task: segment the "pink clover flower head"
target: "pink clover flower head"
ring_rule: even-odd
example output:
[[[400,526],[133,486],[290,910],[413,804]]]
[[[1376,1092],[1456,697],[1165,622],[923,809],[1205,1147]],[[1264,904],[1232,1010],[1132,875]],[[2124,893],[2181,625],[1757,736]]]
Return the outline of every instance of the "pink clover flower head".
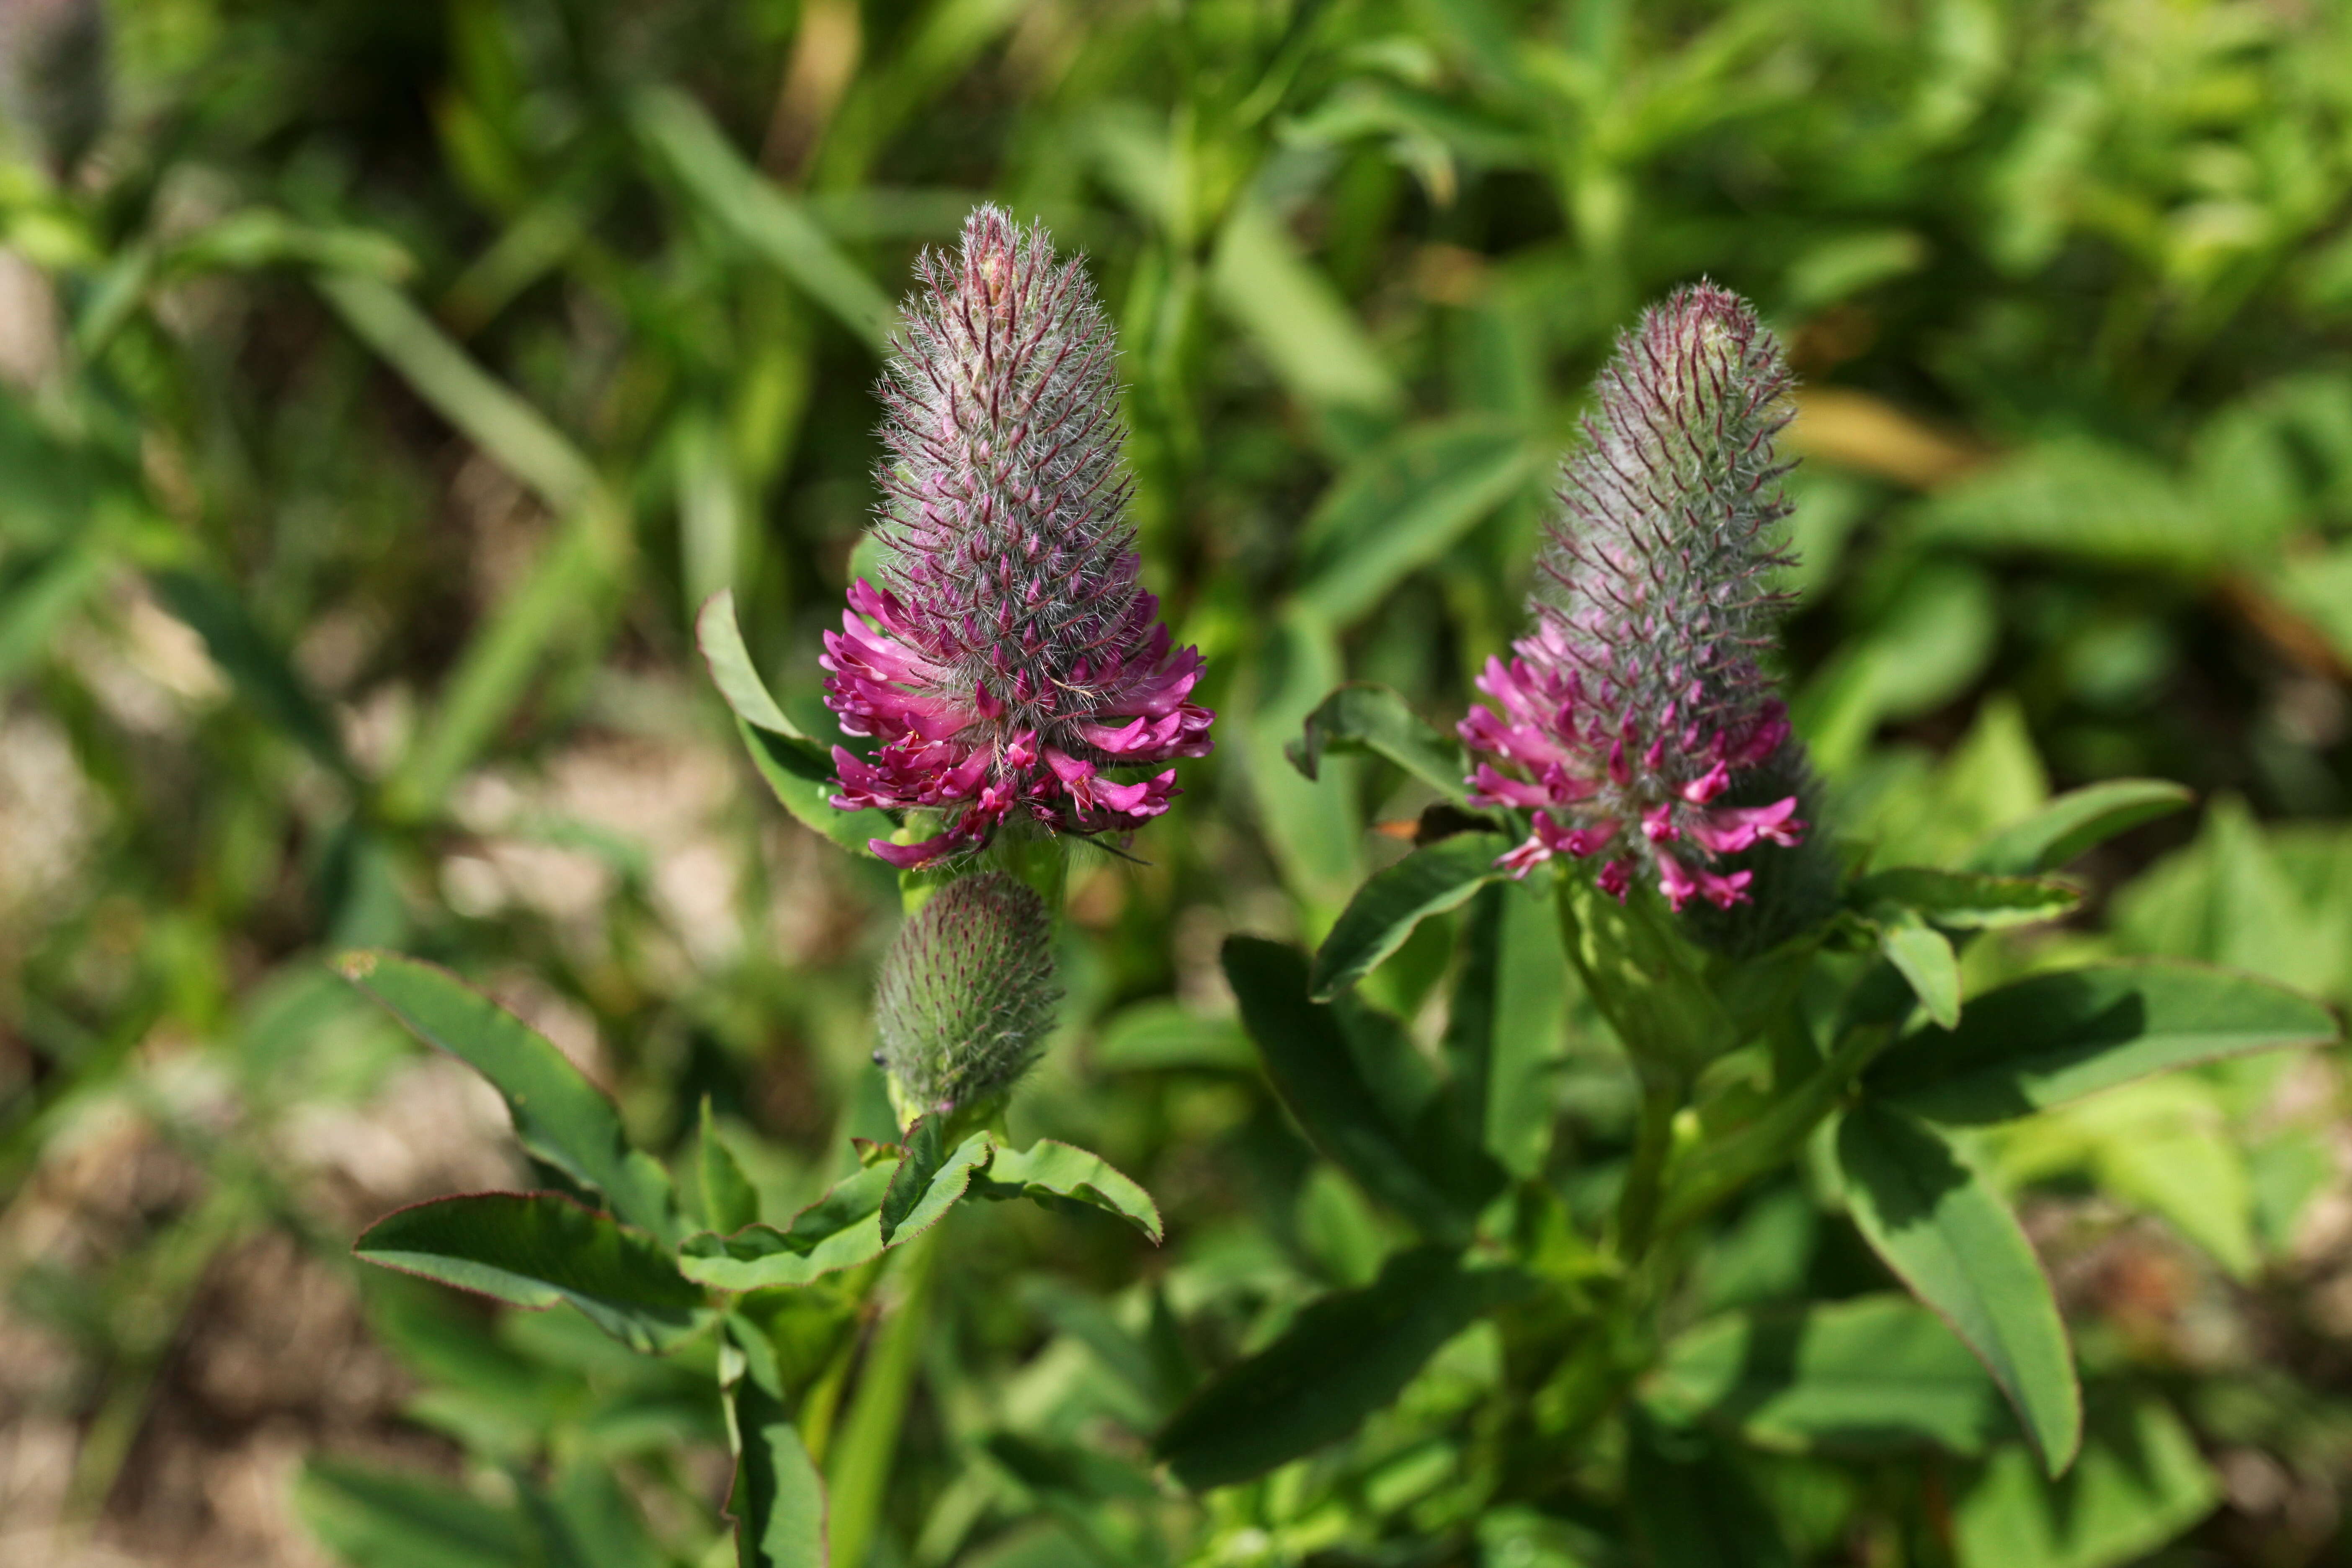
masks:
[[[1790,376],[1777,342],[1740,297],[1704,281],[1648,310],[1600,376],[1583,444],[1563,465],[1562,513],[1548,530],[1530,605],[1535,624],[1508,662],[1492,658],[1476,683],[1491,701],[1472,710],[1458,731],[1478,759],[1470,780],[1474,804],[1531,813],[1530,836],[1496,862],[1517,877],[1555,856],[1600,860],[1598,885],[1622,900],[1637,879],[1653,881],[1676,912],[1696,899],[1724,910],[1748,900],[1756,873],[1720,863],[1759,845],[1795,847],[1805,831],[1796,794],[1756,806],[1731,804],[1735,784],[1794,743],[1784,707],[1759,663],[1784,601],[1768,579],[1790,560],[1779,541],[1788,509],[1773,439],[1787,422]]]
[[[1143,590],[1121,465],[1114,333],[1080,263],[1059,261],[1043,227],[1018,228],[1003,209],[986,205],[971,215],[956,254],[926,253],[880,392],[886,411],[876,533],[886,548],[880,583],[854,583],[841,631],[825,635],[826,700],[846,732],[880,741],[866,759],[836,747],[837,808],[921,808],[944,815],[944,830],[916,845],[871,841],[875,852],[899,868],[922,867],[985,845],[1006,822],[1032,822],[1051,834],[1118,835],[1165,811],[1177,788],[1171,761],[1209,752],[1212,711],[1189,700],[1203,664],[1195,647],[1172,648],[1154,595]]]

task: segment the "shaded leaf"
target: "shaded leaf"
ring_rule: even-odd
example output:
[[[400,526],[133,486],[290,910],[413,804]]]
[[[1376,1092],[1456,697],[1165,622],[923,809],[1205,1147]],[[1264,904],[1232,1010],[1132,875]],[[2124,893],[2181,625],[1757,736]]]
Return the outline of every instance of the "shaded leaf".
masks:
[[[801,1436],[782,1405],[755,1383],[744,1379],[731,1392],[739,1451],[726,1510],[736,1524],[737,1560],[741,1568],[824,1568],[830,1563],[824,1485]]]
[[[731,589],[721,589],[703,604],[695,623],[696,639],[714,684],[735,714],[744,721],[764,731],[799,740],[808,739],[787,718],[758,673],[740,630]]]
[[[2222,1489],[2183,1424],[2160,1400],[2144,1396],[2121,1408],[2095,1414],[2080,1458],[2069,1474],[2053,1482],[2039,1473],[2030,1456],[2013,1447],[1996,1454],[1954,1510],[1954,1531],[1960,1568],[2109,1568],[2138,1561],[2188,1530],[2219,1503]]]
[[[1873,1067],[1864,1081],[1870,1097],[1937,1121],[1970,1125],[2005,1121],[2170,1068],[2273,1048],[2332,1043],[2340,1028],[2328,1008],[2274,984],[2228,972],[2169,963],[2120,963],[2037,974],[1977,996],[1957,1027],[1929,1030],[1905,1040]]]
[[[1090,1056],[1096,1068],[1115,1071],[1180,1069],[1246,1070],[1254,1068],[1258,1058],[1238,1020],[1224,1016],[1205,1016],[1171,999],[1139,1003],[1120,1010],[1104,1026]]]
[[[883,811],[872,808],[844,812],[830,804],[838,788],[836,772],[829,754],[814,742],[760,729],[739,717],[736,726],[758,773],[787,811],[799,822],[853,852],[870,855],[869,841],[888,838],[898,826]]]
[[[1317,779],[1323,755],[1370,752],[1381,756],[1457,803],[1466,799],[1469,767],[1458,742],[1415,714],[1399,693],[1385,686],[1351,682],[1335,689],[1307,717],[1301,736],[1286,744],[1284,751],[1295,767],[1309,780]]]
[[[733,1156],[718,1136],[709,1099],[706,1095],[700,1104],[697,1166],[705,1222],[710,1230],[724,1235],[737,1231],[759,1220],[759,1196]]]
[[[1464,924],[1460,969],[1448,1013],[1444,1049],[1454,1075],[1454,1090],[1487,1152],[1515,1176],[1530,1177],[1540,1169],[1549,1142],[1556,1106],[1550,1075],[1562,1047],[1567,1013],[1568,967],[1551,900],[1540,885],[1505,881],[1481,889]]]
[[[233,590],[215,578],[182,569],[154,572],[150,578],[165,607],[201,636],[212,658],[234,682],[239,694],[265,721],[310,753],[322,766],[348,780],[357,776],[338,733],[306,681],[296,672],[285,651],[256,625]]]
[[[2097,845],[2140,824],[2189,806],[2194,798],[2192,791],[2167,780],[2122,778],[2068,792],[1981,842],[1967,859],[1970,870],[2000,875],[2024,875],[2058,868]]]
[[[1625,1489],[1628,1514],[1653,1568],[1790,1568],[1792,1561],[1773,1514],[1728,1453],[1706,1433],[1664,1430],[1638,1416],[1630,1422]]]
[[[1487,1312],[1527,1293],[1533,1282],[1512,1269],[1467,1268],[1449,1248],[1422,1246],[1395,1255],[1370,1286],[1328,1295],[1308,1305],[1274,1342],[1211,1381],[1172,1418],[1155,1441],[1155,1452],[1187,1487],[1198,1491],[1245,1480],[1348,1435],[1368,1415],[1390,1404],[1438,1348]]]
[[[1307,963],[1304,954],[1281,944],[1237,935],[1223,949],[1223,968],[1241,1005],[1243,1018],[1276,1089],[1316,1146],[1429,1237],[1466,1240],[1476,1207],[1451,1196],[1439,1174],[1439,1163],[1416,1159],[1411,1134],[1391,1113],[1404,1108],[1368,1079],[1335,1008],[1312,1003],[1307,994]]]
[[[951,1147],[945,1145],[941,1122],[933,1117],[921,1117],[908,1132],[902,1158],[888,1184],[878,1213],[878,1230],[886,1247],[918,1236],[938,1221],[967,1190],[976,1168],[987,1163],[994,1145],[987,1131],[976,1132]]]
[[[1323,1002],[1368,973],[1402,947],[1423,920],[1459,906],[1487,883],[1504,877],[1494,862],[1510,847],[1510,839],[1500,835],[1473,834],[1450,837],[1414,852],[1369,879],[1358,890],[1316,954],[1310,976],[1311,998]]]
[[[614,1104],[547,1039],[446,971],[415,960],[380,952],[359,952],[340,958],[338,970],[421,1037],[456,1056],[480,1073],[506,1100],[519,1141],[530,1154],[604,1195],[617,1215],[665,1240],[675,1240],[678,1228],[669,1177],[656,1162],[629,1146]]]
[[[2071,911],[2082,902],[2082,889],[2065,883],[2021,876],[1997,876],[1921,868],[1902,868],[1874,873],[1858,879],[1850,889],[1850,902],[1865,911],[1882,904],[1915,910],[1935,925],[1947,930],[1991,929],[2054,919]]]
[[[368,1261],[537,1310],[568,1301],[606,1331],[639,1352],[659,1352],[698,1331],[710,1320],[702,1291],[681,1276],[669,1253],[658,1243],[558,1194],[479,1194],[434,1200],[395,1212],[372,1226],[354,1245],[354,1254]]]
[[[1899,1111],[1866,1104],[1847,1112],[1836,1126],[1835,1151],[1853,1217],[1875,1252],[1917,1297],[1942,1318],[1982,1363],[2017,1413],[2023,1431],[2050,1474],[2058,1474],[2070,1462],[2081,1438],[2081,1402],[2071,1351],[2048,1279],[2013,1214],[1964,1155],[1927,1125]]]
[[[360,1568],[508,1568],[527,1558],[526,1531],[516,1510],[486,1502],[446,1483],[411,1474],[398,1474],[315,1458],[305,1465],[294,1499],[305,1523],[339,1556]]]
[[[1704,1419],[1726,1426],[1749,1444],[1784,1451],[1880,1454],[1931,1445],[1959,1454],[1976,1454],[2011,1429],[1997,1389],[1974,1356],[1935,1315],[1906,1296],[1883,1295],[1785,1310],[1734,1313],[1701,1323],[1671,1342],[1641,1392],[1652,1415],[1681,1426]]]
[[[1094,1153],[1057,1141],[1042,1140],[1025,1150],[998,1149],[992,1163],[975,1181],[975,1191],[990,1198],[1059,1199],[1090,1205],[1126,1220],[1156,1245],[1164,1237],[1160,1214],[1146,1189]]]

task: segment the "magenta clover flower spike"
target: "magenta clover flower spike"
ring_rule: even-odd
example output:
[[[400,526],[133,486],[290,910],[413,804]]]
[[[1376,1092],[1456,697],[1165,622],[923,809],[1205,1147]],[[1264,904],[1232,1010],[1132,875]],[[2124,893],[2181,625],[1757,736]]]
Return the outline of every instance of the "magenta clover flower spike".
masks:
[[[1006,821],[1030,820],[1054,834],[1119,834],[1164,811],[1177,790],[1173,768],[1127,783],[1107,773],[1207,754],[1212,712],[1188,700],[1202,668],[1196,648],[1173,649],[1155,596],[1142,590],[1121,465],[1114,332],[1080,264],[1058,261],[1044,228],[1018,229],[1003,210],[988,205],[971,215],[956,256],[927,252],[917,266],[920,283],[879,391],[886,408],[877,533],[886,548],[882,584],[853,584],[842,631],[825,635],[826,700],[847,732],[881,741],[866,760],[836,746],[837,808],[925,808],[946,816],[944,831],[916,845],[871,842],[877,855],[909,869],[985,845]]]
[[[1785,710],[1758,663],[1782,602],[1765,579],[1789,560],[1778,540],[1787,512],[1773,438],[1788,421],[1789,375],[1778,342],[1740,297],[1703,282],[1647,310],[1601,375],[1583,444],[1563,466],[1562,516],[1549,528],[1529,605],[1537,624],[1508,663],[1491,658],[1477,685],[1493,701],[1472,710],[1458,731],[1479,758],[1471,779],[1474,803],[1531,812],[1532,833],[1496,862],[1518,877],[1555,855],[1601,859],[1597,883],[1620,900],[1645,870],[1676,912],[1695,897],[1724,909],[1748,900],[1753,870],[1720,870],[1718,861],[1760,844],[1796,846],[1804,831],[1797,795],[1744,808],[1723,801],[1737,778],[1794,745]]]

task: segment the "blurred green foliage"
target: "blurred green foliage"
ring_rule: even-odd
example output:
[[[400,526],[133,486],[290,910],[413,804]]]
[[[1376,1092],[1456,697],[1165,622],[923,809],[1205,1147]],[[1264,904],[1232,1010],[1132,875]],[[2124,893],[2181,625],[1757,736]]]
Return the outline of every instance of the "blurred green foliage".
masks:
[[[355,1222],[505,1159],[501,1139],[324,967],[344,946],[398,945],[491,984],[606,1082],[645,1147],[729,1146],[775,1214],[838,1176],[843,1135],[890,1136],[864,1009],[896,888],[788,822],[747,767],[692,647],[693,609],[728,586],[784,708],[814,727],[815,661],[870,503],[876,359],[911,257],[990,195],[1086,249],[1119,323],[1147,580],[1207,657],[1221,745],[1128,865],[1084,868],[1073,890],[1064,1034],[1014,1121],[1098,1148],[1160,1200],[1164,1250],[1106,1219],[973,1205],[874,1336],[830,1458],[839,1563],[1618,1563],[1615,1521],[1465,1499],[1459,1426],[1499,1369],[1479,1330],[1454,1340],[1349,1447],[1198,1501],[1152,1489],[1141,1442],[1206,1368],[1271,1342],[1310,1296],[1374,1279],[1405,1235],[1299,1138],[1239,1041],[1213,959],[1228,930],[1318,941],[1431,790],[1360,755],[1299,774],[1282,750],[1341,679],[1379,679],[1450,724],[1475,668],[1516,630],[1534,532],[1584,384],[1641,301],[1704,272],[1758,300],[1805,377],[1789,681],[1846,836],[1886,865],[1946,862],[2068,785],[2133,773],[2182,780],[2206,805],[2085,860],[2092,911],[2055,933],[1993,934],[1964,955],[1969,989],[2095,953],[2198,955],[2352,1002],[2352,14],[2266,0],[144,0],[115,6],[109,129],[61,179],[29,136],[0,189],[0,1278],[24,1378],[0,1377],[0,1422],[66,1436],[60,1484],[9,1504],[43,1529],[234,1534],[216,1508],[173,1515],[152,1484],[231,1277],[286,1236],[402,1371],[361,1416],[308,1415],[301,1517],[353,1563],[717,1562],[726,1437],[707,1365],[638,1361],[567,1313],[490,1315],[349,1269]],[[2054,1490],[2014,1441],[1853,1463],[1639,1425],[1614,1455],[1651,1501],[1642,1561],[2100,1566],[2194,1541],[2168,1561],[2328,1562],[2352,1468],[2338,1064],[2252,1058],[2084,1102],[1989,1140],[1989,1167],[2027,1203],[2083,1348],[2093,1446]],[[1849,1222],[1784,1184],[1746,1204],[1712,1243],[1687,1314],[1883,1289]],[[1624,1068],[1575,1000],[1525,1089],[1557,1122],[1525,1150],[1572,1209],[1622,1160],[1633,1110]],[[1409,1018],[1432,993],[1465,912],[1430,922],[1365,987]],[[1740,1548],[1675,1529],[1691,1510],[1735,1520]]]

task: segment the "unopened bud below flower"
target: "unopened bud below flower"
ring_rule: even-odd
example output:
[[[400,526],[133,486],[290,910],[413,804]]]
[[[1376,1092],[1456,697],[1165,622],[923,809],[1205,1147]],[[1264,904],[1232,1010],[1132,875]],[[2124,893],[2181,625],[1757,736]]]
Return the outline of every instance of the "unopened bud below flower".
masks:
[[[1051,919],[1042,898],[1024,882],[999,871],[952,881],[931,898],[903,926],[883,963],[877,990],[877,1058],[889,1072],[902,1116],[950,1114],[1003,1095],[1034,1060],[1054,1021],[1061,993],[1054,984]]]

